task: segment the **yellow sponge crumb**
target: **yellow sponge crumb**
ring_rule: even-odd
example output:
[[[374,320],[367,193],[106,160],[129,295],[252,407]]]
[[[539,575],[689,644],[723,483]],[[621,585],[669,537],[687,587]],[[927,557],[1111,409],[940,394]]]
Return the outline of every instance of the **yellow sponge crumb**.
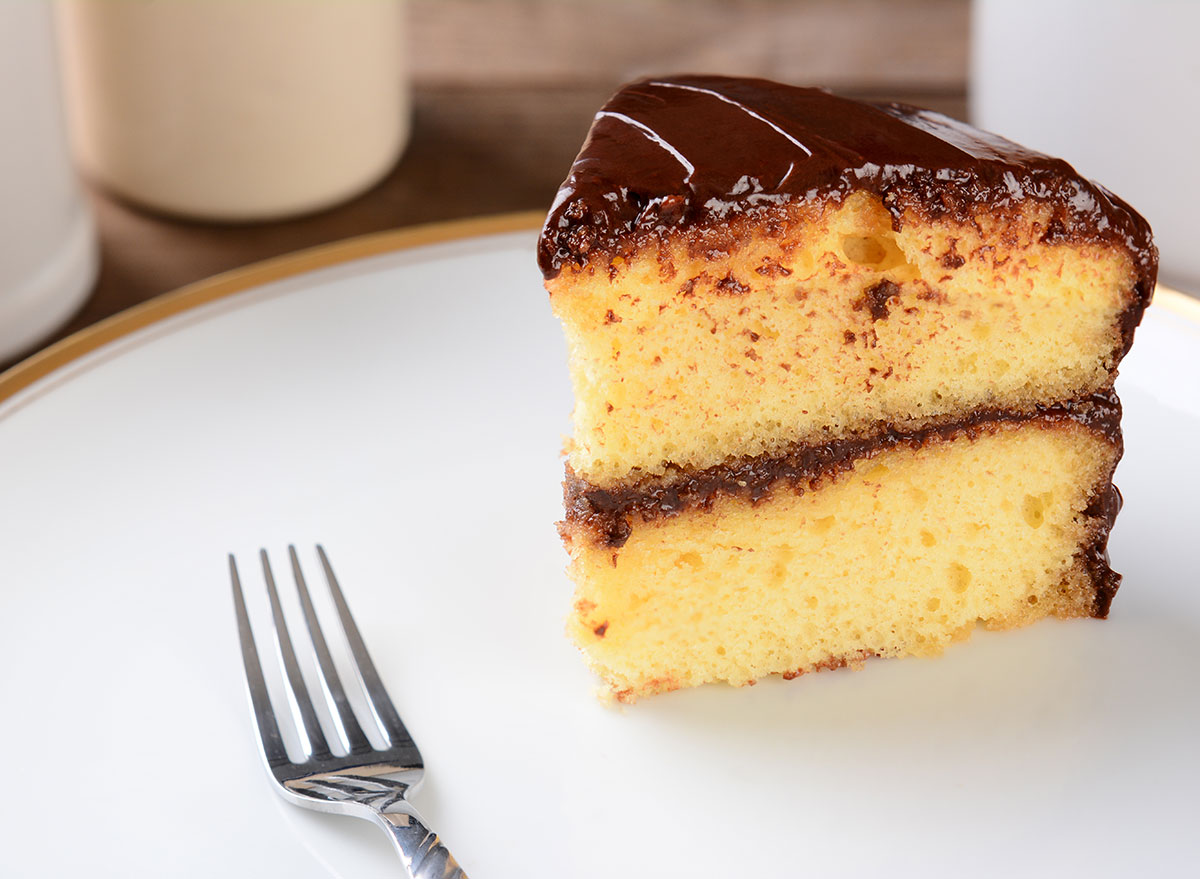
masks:
[[[710,507],[637,524],[624,546],[612,549],[568,528],[571,574],[578,586],[568,630],[593,667],[621,700],[713,681],[743,684],[773,672],[787,676],[859,662],[871,656],[932,655],[968,635],[979,621],[994,629],[1023,625],[1049,615],[1086,616],[1094,612],[1095,588],[1076,550],[1093,542],[1100,521],[1085,514],[1094,486],[1106,486],[1118,453],[1112,442],[1078,424],[1033,422],[1000,425],[974,440],[965,435],[919,449],[897,448],[857,462],[851,471],[800,490],[778,485],[770,498],[753,505],[738,497],[721,497]]]

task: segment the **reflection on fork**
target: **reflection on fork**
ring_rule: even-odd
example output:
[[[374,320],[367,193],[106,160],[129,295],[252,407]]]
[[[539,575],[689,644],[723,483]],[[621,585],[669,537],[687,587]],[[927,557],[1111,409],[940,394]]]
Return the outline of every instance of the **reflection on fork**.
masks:
[[[289,546],[289,556],[303,614],[316,662],[316,672],[338,734],[348,751],[343,755],[334,754],[321,727],[295,653],[266,550],[259,551],[271,611],[272,633],[282,667],[286,701],[296,709],[277,712],[272,707],[247,610],[235,558],[229,555],[230,574],[250,702],[266,767],[279,793],[290,802],[312,809],[368,818],[387,831],[412,879],[465,879],[465,875],[440,840],[406,800],[422,779],[425,770],[421,755],[395,709],[372,662],[323,548],[317,545],[317,552],[347,643],[366,712],[355,713],[341,683],[313,605],[295,548]],[[296,720],[295,731],[304,751],[304,759],[292,760],[286,752],[277,717]],[[388,744],[378,749],[368,739],[367,727]]]

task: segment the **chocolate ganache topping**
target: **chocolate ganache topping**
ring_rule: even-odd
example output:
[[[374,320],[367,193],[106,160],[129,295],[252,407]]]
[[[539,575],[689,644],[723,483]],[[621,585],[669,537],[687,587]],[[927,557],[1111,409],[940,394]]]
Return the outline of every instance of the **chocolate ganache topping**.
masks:
[[[708,76],[680,76],[635,82],[621,89],[596,115],[587,138],[551,208],[539,244],[539,265],[547,279],[557,276],[564,264],[584,265],[595,255],[610,255],[687,228],[719,225],[784,204],[839,199],[858,189],[879,195],[898,223],[905,208],[913,208],[932,218],[948,216],[968,223],[980,209],[1003,209],[1031,198],[1057,206],[1047,236],[1053,240],[1099,240],[1127,247],[1139,268],[1139,299],[1149,301],[1157,260],[1148,224],[1133,209],[1102,187],[1080,177],[1070,165],[929,110],[898,104],[868,104],[837,97],[823,90],[794,87],[764,80]]]
[[[906,431],[886,426],[863,436],[850,436],[814,444],[801,444],[781,454],[735,459],[701,471],[672,467],[665,475],[634,480],[606,488],[593,485],[569,471],[563,487],[567,521],[583,526],[597,540],[611,547],[621,547],[632,532],[631,518],[637,517],[647,521],[693,509],[708,509],[718,496],[739,496],[756,504],[784,485],[798,491],[816,478],[832,476],[851,468],[857,461],[900,446],[915,448],[965,435],[972,438],[1006,424],[1037,421],[1048,425],[1070,420],[1102,436],[1122,450],[1121,403],[1112,389],[1080,399],[1036,408],[1029,412],[985,408],[960,416],[949,416],[918,429]],[[1103,515],[1113,522],[1119,505],[1105,506]]]
[[[566,525],[579,527],[595,544],[618,550],[632,535],[634,520],[650,521],[695,509],[708,509],[719,496],[741,497],[755,504],[780,490],[803,491],[817,480],[834,478],[853,467],[855,462],[896,447],[918,448],[962,436],[973,437],[999,429],[1006,423],[1039,422],[1048,425],[1070,420],[1105,437],[1122,453],[1121,403],[1113,390],[1050,406],[1040,406],[1033,412],[982,410],[907,432],[885,427],[869,436],[848,437],[819,444],[798,446],[781,455],[737,459],[700,471],[675,469],[665,475],[607,488],[595,487],[569,470],[563,485]],[[1097,591],[1092,615],[1105,618],[1122,578],[1108,566],[1107,540],[1123,501],[1108,472],[1096,487],[1084,515],[1094,523],[1091,542],[1081,548],[1080,559]]]

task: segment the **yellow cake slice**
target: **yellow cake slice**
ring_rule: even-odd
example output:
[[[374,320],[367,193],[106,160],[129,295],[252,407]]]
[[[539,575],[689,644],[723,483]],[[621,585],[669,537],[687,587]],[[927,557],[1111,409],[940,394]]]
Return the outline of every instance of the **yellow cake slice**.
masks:
[[[790,675],[876,656],[935,653],[977,625],[1012,626],[1047,616],[1104,616],[1120,578],[1107,567],[1105,545],[1118,502],[1110,478],[1120,454],[1119,407],[1111,385],[1153,287],[1156,259],[1147,224],[1123,202],[1058,161],[922,109],[846,101],[822,91],[723,77],[678,77],[632,83],[602,108],[546,222],[538,251],[552,306],[566,333],[576,400],[562,531],[578,591],[569,630],[592,665],[622,699],[716,680],[742,684],[771,673]]]

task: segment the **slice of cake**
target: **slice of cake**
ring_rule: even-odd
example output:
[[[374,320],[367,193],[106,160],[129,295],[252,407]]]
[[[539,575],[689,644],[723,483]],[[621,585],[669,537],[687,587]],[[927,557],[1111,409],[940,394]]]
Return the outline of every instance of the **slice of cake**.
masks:
[[[690,76],[637,82],[622,89],[601,110],[547,218],[538,251],[551,303],[566,332],[576,404],[565,486],[566,518],[560,527],[577,590],[569,629],[592,666],[622,699],[713,681],[736,683],[855,663],[868,656],[933,655],[975,627],[1015,627],[1049,615],[1104,617],[1120,579],[1107,565],[1106,540],[1120,500],[1110,480],[1122,450],[1113,380],[1153,289],[1157,256],[1145,221],[1111,193],[1079,177],[1069,165],[929,111],[894,104],[872,105],[760,80]]]

